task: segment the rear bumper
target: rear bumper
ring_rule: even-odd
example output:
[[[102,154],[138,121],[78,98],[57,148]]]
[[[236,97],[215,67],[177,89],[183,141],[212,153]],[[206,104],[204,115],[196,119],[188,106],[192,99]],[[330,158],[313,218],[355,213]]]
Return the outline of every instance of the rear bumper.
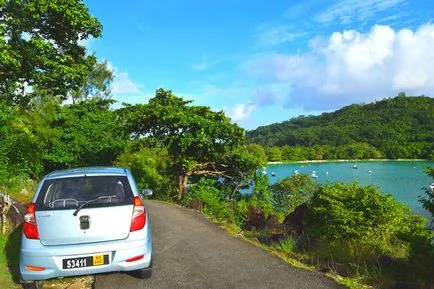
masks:
[[[91,244],[83,244],[64,246],[44,246],[35,244],[29,249],[22,248],[20,258],[20,273],[22,281],[43,280],[60,277],[83,275],[87,275],[110,272],[125,271],[129,271],[147,268],[151,266],[152,248],[152,238],[145,238],[147,239],[124,240],[109,242],[103,242]],[[70,269],[62,269],[62,259],[103,253],[109,255],[110,263],[107,265]],[[25,266],[35,266],[45,268],[43,271],[28,271]],[[125,260],[143,255],[142,259],[131,262],[126,262]],[[25,240],[27,241],[40,243],[39,240]]]

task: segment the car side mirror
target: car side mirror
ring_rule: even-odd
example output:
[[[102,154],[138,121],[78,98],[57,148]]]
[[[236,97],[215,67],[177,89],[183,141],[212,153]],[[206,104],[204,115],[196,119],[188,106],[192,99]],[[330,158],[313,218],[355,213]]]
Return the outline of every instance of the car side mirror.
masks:
[[[142,195],[145,196],[149,196],[153,195],[153,191],[150,189],[143,189],[142,191]]]

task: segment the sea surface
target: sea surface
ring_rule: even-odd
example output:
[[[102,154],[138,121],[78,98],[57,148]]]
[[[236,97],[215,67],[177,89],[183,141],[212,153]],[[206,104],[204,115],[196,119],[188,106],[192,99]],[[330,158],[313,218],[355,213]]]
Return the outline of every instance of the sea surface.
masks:
[[[310,175],[314,172],[317,178],[313,178],[316,182],[323,184],[330,182],[341,182],[348,183],[357,182],[361,185],[372,185],[377,187],[384,193],[393,195],[397,200],[409,206],[414,212],[429,217],[429,213],[423,209],[421,205],[418,201],[418,196],[424,195],[424,188],[434,182],[432,178],[425,174],[424,168],[428,166],[434,167],[434,161],[338,161],[340,162],[306,163],[270,164],[265,168],[271,184],[275,183],[289,176],[293,175],[295,170],[301,173]],[[275,177],[271,176],[274,171]],[[355,170],[354,166],[358,167]]]

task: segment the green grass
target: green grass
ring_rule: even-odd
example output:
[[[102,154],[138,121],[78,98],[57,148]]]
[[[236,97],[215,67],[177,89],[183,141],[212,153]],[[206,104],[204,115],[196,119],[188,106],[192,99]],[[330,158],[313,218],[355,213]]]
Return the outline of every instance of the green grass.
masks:
[[[293,237],[289,236],[284,239],[281,240],[275,245],[276,249],[280,250],[281,252],[289,254],[294,252],[296,248],[296,241]]]
[[[16,229],[9,237],[0,234],[0,251],[1,249],[0,258],[0,288],[20,288],[22,287],[18,284],[19,276],[19,272],[18,265],[19,261],[20,239],[20,229]]]

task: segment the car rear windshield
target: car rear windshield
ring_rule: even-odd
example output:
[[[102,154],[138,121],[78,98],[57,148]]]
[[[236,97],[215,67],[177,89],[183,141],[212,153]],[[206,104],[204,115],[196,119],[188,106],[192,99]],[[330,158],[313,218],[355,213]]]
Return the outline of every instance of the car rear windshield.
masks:
[[[127,176],[82,176],[80,177],[74,177],[46,180],[43,184],[36,201],[36,210],[51,210],[74,209],[87,202],[86,207],[101,207],[125,205],[133,203],[133,195]]]

